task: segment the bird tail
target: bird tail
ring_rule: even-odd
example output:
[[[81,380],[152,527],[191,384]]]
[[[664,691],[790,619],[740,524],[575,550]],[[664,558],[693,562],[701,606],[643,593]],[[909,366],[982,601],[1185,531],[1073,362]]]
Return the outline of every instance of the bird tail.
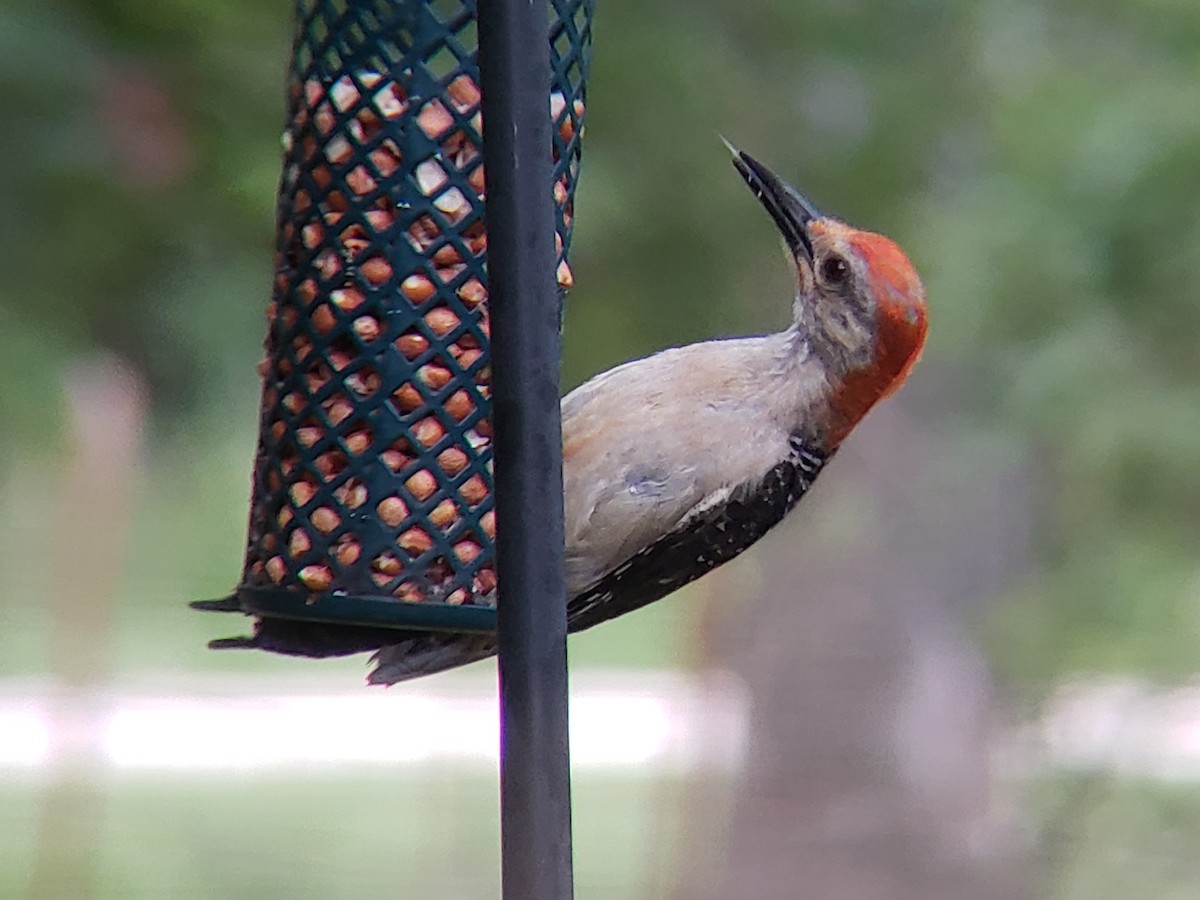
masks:
[[[375,685],[390,685],[464,665],[492,656],[497,652],[495,636],[486,634],[476,635],[421,633],[415,633],[410,637],[382,648],[370,658],[375,667],[368,677],[368,683]]]

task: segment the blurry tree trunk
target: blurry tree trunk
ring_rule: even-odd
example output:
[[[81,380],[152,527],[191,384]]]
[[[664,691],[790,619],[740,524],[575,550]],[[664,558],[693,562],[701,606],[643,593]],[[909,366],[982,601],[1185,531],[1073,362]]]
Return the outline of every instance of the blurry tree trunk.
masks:
[[[44,794],[35,848],[35,863],[27,894],[30,900],[86,900],[96,894],[95,856],[102,800],[95,783],[99,746],[100,695],[110,678],[116,602],[132,512],[133,479],[145,410],[142,382],[131,370],[109,359],[75,367],[67,374],[65,394],[69,413],[69,453],[44,566],[52,573],[53,595],[46,599],[51,620],[49,669],[55,677],[53,718],[50,724],[52,778]]]
[[[1019,477],[980,477],[979,464],[962,466],[957,479],[938,466],[937,445],[898,403],[878,410],[834,462],[800,512],[763,543],[757,558],[762,578],[753,597],[737,598],[736,578],[745,589],[747,572],[727,571],[715,587],[734,607],[705,635],[717,665],[730,667],[745,679],[753,704],[745,775],[735,787],[723,862],[715,861],[683,876],[679,900],[965,900],[1006,900],[1026,894],[991,793],[989,763],[992,714],[988,676],[979,654],[964,631],[965,609],[997,591],[1024,550],[1028,512]],[[706,811],[694,809],[688,819],[701,821]]]

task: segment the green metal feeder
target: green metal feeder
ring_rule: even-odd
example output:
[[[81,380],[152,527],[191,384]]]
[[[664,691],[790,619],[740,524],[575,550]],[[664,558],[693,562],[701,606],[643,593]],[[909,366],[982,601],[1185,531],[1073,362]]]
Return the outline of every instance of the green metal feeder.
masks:
[[[200,609],[249,613],[258,619],[253,637],[214,641],[216,647],[253,647],[314,657],[356,652],[387,644],[389,629],[489,632],[496,628],[496,608],[487,249],[475,0],[298,0],[277,217],[276,273],[268,320],[259,436],[244,571],[233,595],[193,605]],[[549,109],[552,117],[559,289],[571,285],[567,260],[584,119],[592,0],[551,0]]]

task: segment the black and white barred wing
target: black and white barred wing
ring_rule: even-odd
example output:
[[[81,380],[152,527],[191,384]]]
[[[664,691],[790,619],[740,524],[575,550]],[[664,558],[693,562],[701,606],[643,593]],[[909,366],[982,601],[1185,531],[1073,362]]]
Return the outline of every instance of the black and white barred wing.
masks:
[[[738,486],[711,496],[692,509],[674,529],[635,554],[567,603],[570,631],[582,630],[660,599],[741,554],[781,521],[811,487],[830,456],[806,448],[798,439],[793,439],[789,456],[757,482]]]

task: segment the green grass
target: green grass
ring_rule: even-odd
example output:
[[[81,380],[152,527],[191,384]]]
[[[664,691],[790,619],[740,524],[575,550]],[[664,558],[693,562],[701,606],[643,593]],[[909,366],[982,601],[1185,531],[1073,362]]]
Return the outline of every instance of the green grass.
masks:
[[[381,767],[352,775],[315,771],[285,775],[215,774],[205,777],[121,777],[90,785],[97,811],[90,836],[94,852],[95,900],[309,900],[380,896],[455,900],[499,895],[499,835],[496,779],[478,771],[464,776],[444,770]],[[670,863],[679,828],[679,804],[662,800],[678,796],[677,786],[663,782],[588,777],[575,779],[575,860],[578,895],[594,900],[656,897],[665,888],[662,865]],[[40,789],[12,783],[0,786],[0,897],[22,897],[32,874]]]
[[[1039,865],[1037,897],[1051,900],[1193,900],[1200,892],[1200,787],[1194,783],[1063,775],[1038,779],[1028,786],[1026,815],[1035,825],[1033,855]]]

